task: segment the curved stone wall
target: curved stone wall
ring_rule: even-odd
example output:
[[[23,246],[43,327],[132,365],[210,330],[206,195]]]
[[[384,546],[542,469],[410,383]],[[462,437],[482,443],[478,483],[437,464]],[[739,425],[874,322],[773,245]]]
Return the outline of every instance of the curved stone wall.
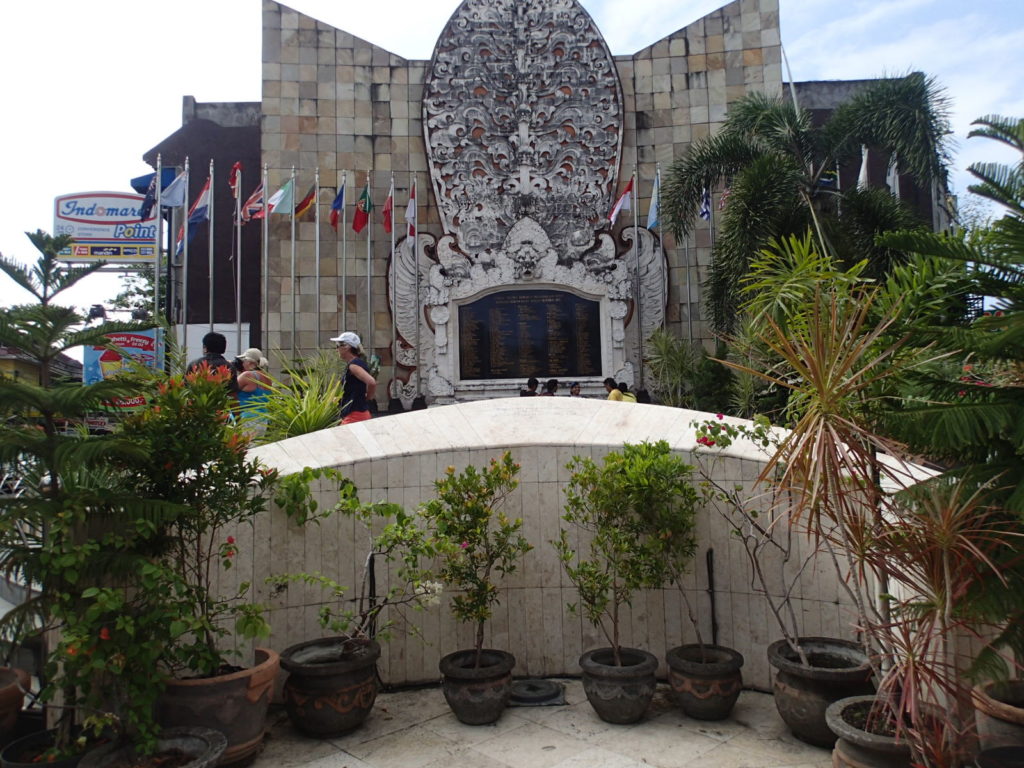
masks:
[[[331,429],[261,447],[254,454],[285,473],[312,467],[337,467],[356,482],[362,501],[387,500],[412,508],[433,497],[433,482],[449,466],[482,465],[508,448],[521,465],[520,486],[508,501],[508,513],[524,518],[524,533],[535,547],[502,586],[502,600],[487,631],[487,645],[512,651],[517,657],[516,676],[578,675],[577,659],[583,650],[607,644],[597,631],[565,608],[577,598],[549,543],[559,532],[569,460],[575,455],[598,458],[628,442],[664,440],[689,462],[703,461],[716,479],[751,490],[766,457],[750,444],[737,443],[728,450],[696,454],[691,422],[710,415],[666,407],[563,397],[494,399],[433,408]],[[317,624],[317,610],[325,598],[318,590],[297,584],[276,595],[263,583],[269,574],[321,571],[358,591],[367,552],[366,535],[350,520],[335,516],[319,524],[297,528],[277,509],[263,515],[253,527],[233,532],[241,548],[235,568],[224,573],[222,589],[235,589],[240,582],[252,582],[256,601],[270,604],[271,646],[279,650],[295,642],[325,634]],[[730,524],[717,509],[702,509],[698,521],[698,552],[685,586],[706,640],[711,637],[711,599],[715,607],[719,643],[739,649],[747,659],[744,674],[747,685],[766,689],[771,683],[764,648],[781,635],[763,597],[755,591],[746,554],[732,533]],[[472,645],[471,629],[453,622],[444,598],[439,606],[411,616],[422,630],[422,639],[399,634],[384,646],[380,667],[384,682],[399,684],[437,680],[437,662],[443,654]],[[666,648],[695,639],[678,591],[672,588],[640,594],[623,620],[625,644],[645,648],[663,658]],[[794,592],[794,607],[804,634],[849,636],[849,617],[830,562],[823,558],[806,569]],[[767,572],[779,576],[774,592],[782,589],[781,569],[790,567],[777,558],[765,564]],[[322,505],[333,505],[337,490],[320,484],[316,496]],[[714,593],[709,593],[705,553],[714,550]],[[379,589],[383,589],[388,574],[378,571]]]

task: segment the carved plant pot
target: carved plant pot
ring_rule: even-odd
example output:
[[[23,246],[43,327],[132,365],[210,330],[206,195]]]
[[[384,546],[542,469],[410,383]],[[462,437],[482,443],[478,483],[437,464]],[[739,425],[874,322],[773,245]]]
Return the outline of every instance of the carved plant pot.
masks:
[[[871,672],[865,652],[858,643],[833,638],[805,637],[797,640],[809,658],[811,666],[804,666],[785,639],[774,642],[768,649],[768,661],[776,670],[773,688],[775,704],[780,715],[795,736],[812,745],[827,748],[833,747],[837,738],[826,722],[825,713],[829,705],[840,699],[858,695],[871,695],[874,691],[870,680]]]
[[[872,694],[845,698],[832,703],[826,708],[826,721],[829,728],[838,738],[833,748],[832,768],[862,768],[866,766],[881,768],[911,768],[912,764],[911,748],[905,738],[898,740],[894,737],[875,734],[864,730],[850,723],[844,715],[846,711],[861,707],[870,707],[876,698]]]
[[[157,721],[164,727],[206,727],[221,731],[227,737],[227,746],[219,765],[228,765],[250,759],[261,749],[266,727],[266,717],[275,681],[280,669],[280,656],[271,649],[256,648],[254,666],[229,674],[206,678],[168,680],[166,689],[157,702]]]
[[[307,735],[322,738],[345,734],[359,727],[371,712],[377,694],[376,663],[381,653],[380,645],[372,640],[360,644],[353,649],[350,642],[347,648],[345,637],[330,637],[299,643],[284,650],[281,655],[281,665],[289,674],[284,686],[283,695],[287,713],[293,725]]]
[[[459,650],[440,659],[439,667],[443,677],[442,688],[447,703],[458,720],[469,725],[489,724],[498,720],[506,708],[511,694],[511,672],[517,662],[512,654],[500,650],[482,649],[480,667],[475,666],[476,650]]]
[[[687,716],[703,720],[722,720],[729,716],[739,696],[742,686],[741,668],[744,662],[743,656],[733,649],[714,645],[688,644],[667,651],[666,660],[669,670],[669,682],[674,700]]]
[[[614,724],[627,724],[639,721],[647,710],[655,692],[658,661],[654,655],[646,651],[632,648],[620,648],[622,666],[615,666],[613,650],[609,647],[589,651],[580,657],[579,663],[583,671],[583,686],[588,699],[595,711],[601,719]]]
[[[1001,747],[1024,746],[1024,679],[1012,679],[1006,681],[986,683],[975,687],[972,694],[976,710],[976,723],[981,749],[987,749]]]

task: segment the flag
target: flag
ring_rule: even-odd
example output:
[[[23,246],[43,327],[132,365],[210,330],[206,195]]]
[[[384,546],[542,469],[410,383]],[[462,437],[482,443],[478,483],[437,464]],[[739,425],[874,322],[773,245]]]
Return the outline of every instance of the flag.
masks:
[[[152,210],[155,205],[157,174],[154,173],[146,192],[142,203],[139,210],[139,222],[144,221],[150,218]]]
[[[899,174],[897,164],[897,158],[894,152],[890,158],[886,174],[886,183],[892,195],[900,198],[900,193]]]
[[[369,216],[373,209],[372,201],[370,197],[369,186],[369,180],[367,176],[366,185],[357,201],[355,214],[353,216],[352,229],[357,233],[361,232],[369,220]]]
[[[339,188],[336,196],[332,202],[330,208],[330,224],[337,232],[340,213],[344,208],[345,202],[345,183],[343,181]]]
[[[384,204],[382,211],[383,224],[385,231],[390,234],[393,228],[394,184],[392,179],[392,181],[388,196]]]
[[[229,175],[228,182],[232,192],[232,197],[237,199],[239,196],[239,185],[242,166],[240,162],[235,162],[233,165]]]
[[[295,206],[295,217],[299,218],[312,209],[315,202],[315,197],[316,193],[315,189],[315,185],[311,185],[307,193]]]
[[[240,215],[244,224],[252,219],[259,219],[263,217],[263,186],[261,182],[254,191],[241,207]]]
[[[294,179],[290,179],[285,185],[271,196],[267,203],[270,213],[289,213],[292,209]]]
[[[414,182],[410,192],[410,196],[405,213],[405,220],[408,225],[408,237],[416,237],[416,184]]]
[[[706,221],[710,221],[712,212],[711,211],[711,197],[709,189],[704,188],[701,204],[699,211],[699,216]]]
[[[189,231],[188,238],[190,243],[195,231],[195,226],[209,219],[210,199],[210,178],[208,177],[198,196],[189,210],[188,221]],[[180,254],[183,250],[184,230],[184,226],[179,228],[177,241],[176,254]]]
[[[185,184],[185,174],[181,173],[166,187],[163,189],[161,199],[161,206],[171,208],[180,207],[184,206],[186,193]]]
[[[728,187],[721,193],[718,208],[719,211],[724,211],[727,205],[729,198],[731,195],[731,187]]]
[[[857,186],[858,190],[863,190],[869,187],[868,167],[869,161],[869,151],[867,145],[861,145],[862,157]]]
[[[652,230],[656,228],[659,224],[660,190],[660,168],[656,173],[655,181],[652,191],[646,226],[647,229]]]
[[[633,189],[633,178],[631,177],[628,184],[610,212],[608,218],[610,224],[614,224],[618,215],[621,210],[631,210],[631,196]]]

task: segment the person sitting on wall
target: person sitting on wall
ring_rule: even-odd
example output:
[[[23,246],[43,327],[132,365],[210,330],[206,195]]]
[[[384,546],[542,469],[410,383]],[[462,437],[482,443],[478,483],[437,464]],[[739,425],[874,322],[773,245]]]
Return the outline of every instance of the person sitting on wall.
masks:
[[[541,396],[555,396],[556,393],[559,387],[559,383],[557,379],[549,379],[546,383],[544,388],[544,392],[541,393]]]
[[[520,397],[530,397],[538,395],[537,389],[539,385],[539,380],[535,377],[530,377],[527,382],[527,388],[523,390],[520,390]]]
[[[607,399],[611,401],[622,401],[623,399],[622,393],[614,379],[609,377],[604,380],[605,389],[608,394]]]
[[[571,382],[569,386],[569,397],[582,397],[581,392],[581,386],[579,382]]]
[[[369,403],[375,396],[377,383],[362,356],[363,352],[359,336],[352,332],[344,332],[330,340],[335,342],[340,356],[347,366],[342,382],[343,392],[340,411],[340,424],[348,424],[371,419]]]
[[[618,388],[621,394],[621,400],[625,402],[637,403],[637,398],[635,394],[629,391],[628,386],[625,382],[618,382]]]
[[[231,375],[227,385],[229,392],[237,395],[237,377],[238,371],[224,356],[227,344],[226,338],[223,334],[216,332],[208,332],[202,339],[203,355],[190,362],[186,368],[186,374],[193,373],[205,364],[211,372],[221,368],[227,369]]]
[[[268,398],[271,381],[269,375],[264,371],[270,364],[258,348],[248,348],[236,360],[236,364],[241,370],[237,377],[239,408],[243,416],[258,417],[265,412],[265,404]]]

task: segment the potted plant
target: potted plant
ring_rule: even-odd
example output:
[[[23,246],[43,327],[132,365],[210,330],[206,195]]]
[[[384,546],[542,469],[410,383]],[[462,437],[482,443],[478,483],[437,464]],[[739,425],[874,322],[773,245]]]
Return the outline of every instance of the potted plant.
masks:
[[[554,544],[566,573],[579,592],[579,602],[568,605],[570,612],[579,612],[606,637],[609,646],[588,651],[580,657],[585,693],[600,718],[613,723],[634,723],[642,717],[655,693],[657,660],[650,652],[622,646],[620,627],[621,611],[640,589],[662,587],[672,575],[658,525],[679,526],[672,518],[679,504],[677,496],[688,497],[678,481],[686,467],[672,461],[666,441],[655,443],[625,444],[622,451],[609,453],[600,464],[589,458],[575,457],[566,467],[573,473],[566,488],[565,521],[577,527],[584,538],[586,549],[576,550],[571,543],[570,532],[563,528]],[[661,496],[650,491],[656,485],[676,490],[676,496]],[[690,535],[683,524],[683,536]]]
[[[124,464],[120,469],[141,495],[175,504],[180,511],[158,527],[166,549],[161,559],[164,593],[174,596],[181,610],[173,629],[173,639],[160,661],[170,675],[156,707],[160,725],[213,727],[225,733],[229,743],[221,762],[228,764],[248,758],[261,747],[272,689],[280,666],[277,652],[257,647],[252,664],[234,665],[220,643],[232,623],[237,638],[252,639],[270,636],[262,608],[247,599],[248,583],[242,583],[235,594],[223,595],[216,590],[217,570],[230,568],[239,547],[231,531],[251,521],[267,507],[268,498],[278,483],[278,476],[247,456],[251,437],[229,422],[231,400],[226,384],[229,372],[202,367],[186,376],[174,375],[156,383],[147,408],[126,418],[118,435],[143,448],[145,460]]]
[[[36,368],[36,379],[0,377],[0,405],[5,417],[0,427],[0,462],[19,476],[23,493],[0,497],[0,566],[8,579],[39,588],[1,619],[4,639],[13,643],[45,633],[51,642],[41,676],[44,683],[40,697],[57,720],[55,730],[9,745],[2,760],[74,764],[88,745],[89,735],[74,731],[74,716],[79,711],[99,722],[110,708],[101,683],[128,662],[145,664],[161,652],[171,631],[165,603],[123,589],[144,579],[153,557],[162,553],[163,544],[154,534],[154,522],[177,512],[172,504],[137,492],[109,469],[111,462],[131,463],[144,457],[139,446],[118,436],[91,434],[82,426],[86,416],[105,410],[109,401],[138,394],[133,382],[113,379],[86,385],[53,377],[53,364],[67,349],[84,344],[105,345],[108,333],[144,329],[141,323],[104,323],[89,326],[81,314],[54,301],[63,291],[102,267],[101,263],[70,269],[57,256],[70,242],[69,237],[51,237],[40,231],[28,235],[42,255],[31,269],[0,256],[0,269],[36,298],[36,303],[6,308],[0,313],[0,344],[19,349]],[[142,668],[116,680],[127,697],[115,703],[144,740],[153,735],[151,704],[160,681]],[[133,642],[129,636],[140,626],[146,626],[146,642]]]
[[[515,656],[505,651],[484,648],[485,626],[500,598],[495,579],[515,571],[518,559],[533,548],[520,533],[523,523],[521,518],[510,519],[500,508],[517,485],[518,467],[507,450],[500,459],[493,459],[482,471],[470,466],[460,473],[450,466],[443,477],[435,481],[436,498],[422,506],[420,513],[440,543],[440,578],[447,587],[458,590],[451,602],[453,614],[458,621],[475,625],[473,649],[455,651],[440,659],[444,695],[453,712],[461,722],[476,725],[496,722],[507,705],[511,692],[511,672],[515,665]]]
[[[295,644],[281,652],[281,665],[289,674],[283,689],[284,704],[292,724],[304,733],[320,738],[342,735],[360,726],[371,712],[377,693],[376,663],[381,653],[379,641],[389,639],[398,615],[406,608],[420,609],[437,602],[440,587],[419,561],[435,557],[437,545],[419,524],[418,517],[391,503],[359,503],[353,483],[333,473],[340,484],[340,499],[334,511],[352,516],[364,525],[369,551],[358,595],[347,598],[348,588],[322,573],[278,574],[267,579],[279,591],[298,581],[324,588],[333,603],[344,602],[345,608],[337,610],[327,603],[320,609],[319,624],[332,635]],[[395,568],[387,590],[379,596],[374,589],[375,562],[382,562]],[[405,623],[409,631],[416,632],[415,625]]]

